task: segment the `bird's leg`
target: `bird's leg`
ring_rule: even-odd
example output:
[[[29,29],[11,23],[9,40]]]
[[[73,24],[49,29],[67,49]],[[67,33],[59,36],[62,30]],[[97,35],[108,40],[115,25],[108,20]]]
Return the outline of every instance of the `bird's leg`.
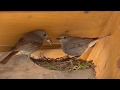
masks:
[[[30,59],[33,58],[35,57],[31,57],[31,55],[26,54],[26,57]]]
[[[26,54],[27,58],[32,59],[30,58],[35,58],[30,56],[32,55],[30,55]],[[34,67],[36,63],[34,61]]]
[[[29,58],[32,56],[30,55],[25,55]]]

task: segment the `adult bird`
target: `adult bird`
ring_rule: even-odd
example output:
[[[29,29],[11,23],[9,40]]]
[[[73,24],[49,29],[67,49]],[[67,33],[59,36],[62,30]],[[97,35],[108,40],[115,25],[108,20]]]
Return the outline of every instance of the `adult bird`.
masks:
[[[63,35],[57,38],[56,39],[60,41],[61,45],[61,50],[62,48],[63,52],[69,55],[78,57],[88,50],[88,48],[93,47],[91,46],[95,46],[94,45],[98,39],[99,38],[95,39],[97,38],[85,38],[75,37],[68,35]],[[96,41],[93,43],[91,42]]]
[[[39,49],[42,45],[44,40],[47,40],[50,44],[51,45],[52,45],[52,41],[51,41],[45,31],[38,29],[39,30],[35,30],[27,33],[22,36],[15,45],[10,52],[10,54],[4,58],[4,59],[0,61],[0,63],[5,64],[10,60],[12,60],[10,59],[16,55],[22,55],[20,54],[25,55],[29,57],[30,57],[31,54]]]

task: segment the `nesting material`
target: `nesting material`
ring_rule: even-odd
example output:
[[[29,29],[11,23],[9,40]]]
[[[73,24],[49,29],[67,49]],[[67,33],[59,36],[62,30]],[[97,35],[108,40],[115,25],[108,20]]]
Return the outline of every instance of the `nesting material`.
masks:
[[[94,62],[93,64],[92,60],[88,61],[83,60],[76,57],[72,57],[68,56],[68,55],[63,57],[57,58],[53,59],[55,58],[48,58],[43,55],[41,55],[41,58],[37,59],[35,59],[31,57],[30,59],[35,63],[40,66],[50,70],[66,71],[69,71],[78,70],[90,68],[94,69],[95,67]]]
[[[63,62],[60,61],[56,61],[57,62],[57,64],[54,63],[54,64],[52,64],[53,63],[52,60],[56,60],[56,59],[53,59],[51,60],[51,58],[47,58],[48,60],[50,60],[49,62],[46,60],[46,62],[44,61],[44,59],[42,59],[42,58],[44,58],[44,57],[41,57],[41,58],[43,61],[41,61],[41,63],[44,63],[41,65],[39,66],[39,65],[37,65],[37,64],[40,64],[40,62],[38,60],[40,60],[40,59],[34,59],[35,57],[30,59],[29,58],[23,55],[17,55],[17,56],[15,56],[14,58],[12,58],[12,60],[9,61],[7,64],[4,64],[4,65],[0,64],[0,79],[95,79],[95,71],[94,71],[94,68],[91,66],[86,68],[86,69],[79,69],[79,70],[75,69],[74,70],[70,70],[70,68],[72,68],[72,66],[71,67],[69,65],[71,65],[71,64],[68,64],[68,66],[64,66],[63,63],[67,62],[68,63],[68,62],[72,62],[72,60],[71,61],[69,61],[70,59],[69,60],[65,59],[66,56],[64,57],[59,58],[57,60],[59,60],[62,59]],[[63,66],[66,68],[60,69],[59,68],[56,69],[52,67],[50,68],[49,67],[47,68],[48,65],[55,66],[58,64],[58,67],[59,67],[59,65],[62,65],[62,68]],[[45,63],[48,62],[48,64],[45,64]],[[3,54],[3,53],[0,53],[0,54]],[[77,61],[76,61],[76,64],[77,64]],[[75,65],[75,63],[72,64]],[[69,66],[70,68],[67,68]],[[51,64],[50,61],[52,62]],[[58,64],[59,62],[60,64]],[[46,56],[46,57],[48,57]],[[31,60],[31,59],[33,59]],[[35,61],[33,62],[33,61]],[[34,63],[34,62],[36,62]],[[75,68],[77,68],[75,67]],[[64,59],[63,58],[64,58]],[[74,62],[74,61],[73,61]],[[85,62],[86,62],[86,61]],[[92,62],[91,62],[92,63]],[[35,63],[36,63],[36,64]],[[66,65],[66,64],[65,64]],[[45,66],[46,65],[46,66]],[[45,67],[46,67],[46,68]],[[70,72],[69,72],[70,71]]]

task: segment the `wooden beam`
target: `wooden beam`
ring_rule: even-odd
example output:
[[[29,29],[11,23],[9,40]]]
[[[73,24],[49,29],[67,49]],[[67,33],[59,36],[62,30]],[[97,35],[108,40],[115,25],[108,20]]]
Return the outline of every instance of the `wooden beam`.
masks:
[[[24,33],[35,30],[36,29],[41,29],[45,30],[51,39],[54,43],[59,43],[58,39],[57,41],[56,38],[62,34],[66,34],[65,33],[73,36],[84,37],[88,37],[90,38],[95,37],[99,37],[99,35],[105,26],[107,21],[108,21],[112,13],[112,11],[104,11],[106,12],[100,11],[92,11],[89,13],[85,13],[82,11],[1,11],[0,14],[0,44],[1,48],[3,46],[2,50],[4,50],[5,46],[10,46],[12,47]],[[47,44],[47,42],[44,43]],[[5,47],[8,48],[10,47]]]
[[[91,59],[95,61],[93,62],[97,65],[96,70],[97,73],[96,74],[97,76],[95,77],[100,78],[115,78],[116,75],[116,79],[118,77],[120,77],[120,69],[117,68],[117,60],[119,60],[120,56],[120,41],[119,43],[120,35],[120,12],[116,11],[116,13],[115,11],[109,20],[106,26],[102,32],[100,36],[101,37],[105,36],[110,34],[110,37],[106,38],[103,39],[98,42],[93,49],[90,54],[87,60],[91,60]]]

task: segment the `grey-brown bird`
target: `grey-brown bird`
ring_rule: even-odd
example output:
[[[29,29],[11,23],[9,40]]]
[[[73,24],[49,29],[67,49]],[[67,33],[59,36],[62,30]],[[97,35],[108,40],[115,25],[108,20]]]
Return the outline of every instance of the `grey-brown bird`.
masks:
[[[29,58],[31,54],[39,49],[43,43],[44,40],[47,40],[50,44],[51,46],[52,44],[52,42],[49,38],[45,31],[41,30],[34,30],[36,31],[32,31],[25,34],[20,38],[16,44],[12,49],[10,52],[11,53],[0,62],[0,63],[4,64],[8,62],[10,59],[16,55],[22,54],[28,56]]]
[[[56,39],[60,41],[61,45],[61,50],[62,48],[63,52],[69,55],[78,57],[84,53],[87,49],[95,44],[96,43],[91,43],[92,42],[98,39],[94,38],[86,38],[74,37],[67,35],[63,35],[57,38]],[[90,46],[90,42],[91,44]]]

